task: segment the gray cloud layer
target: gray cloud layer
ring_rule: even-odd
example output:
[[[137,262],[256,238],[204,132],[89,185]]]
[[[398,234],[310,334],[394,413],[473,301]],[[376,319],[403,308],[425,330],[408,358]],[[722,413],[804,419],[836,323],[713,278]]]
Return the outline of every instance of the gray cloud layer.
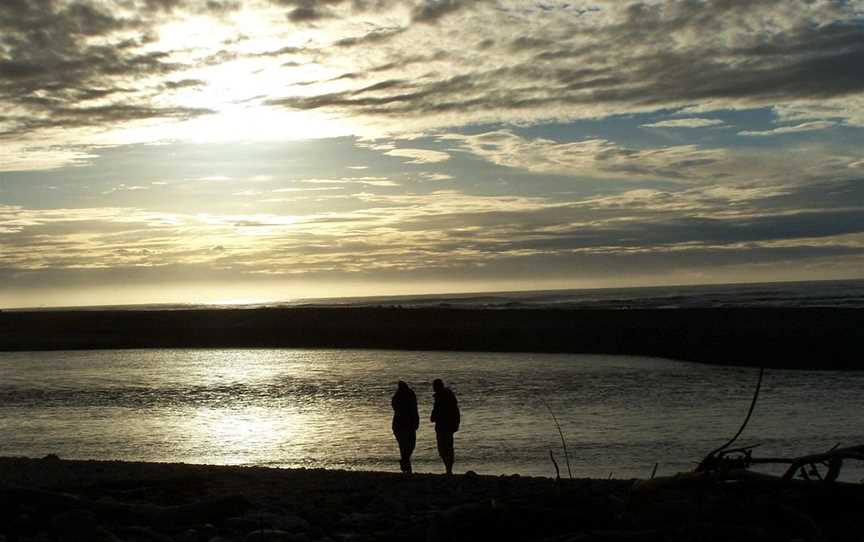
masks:
[[[451,46],[456,36],[467,49],[430,70],[411,77],[378,78],[371,70],[365,75],[370,84],[317,94],[274,99],[269,103],[295,109],[328,109],[350,115],[396,118],[428,118],[443,114],[452,115],[452,121],[564,118],[697,105],[756,107],[794,101],[831,99],[861,94],[864,89],[864,28],[860,23],[860,14],[849,2],[820,2],[761,0],[743,3],[725,1],[703,2],[670,1],[646,4],[601,3],[597,11],[570,13],[559,5],[554,16],[538,16],[519,3],[490,5],[478,13],[467,12],[447,30],[388,34],[396,48],[409,35],[430,48]],[[488,40],[471,39],[478,25],[488,25]],[[433,9],[446,12],[459,6],[457,2],[439,2]],[[392,71],[402,70],[397,58]]]
[[[541,9],[529,2],[431,0],[402,3],[385,0],[257,0],[246,8],[283,10],[282,26],[267,29],[290,37],[293,26],[314,23],[319,35],[306,43],[255,54],[294,55],[282,68],[288,71],[312,64],[347,69],[340,78],[321,78],[314,90],[263,96],[268,104],[293,110],[325,110],[347,117],[364,118],[394,132],[404,127],[457,125],[467,122],[500,122],[572,118],[697,105],[703,108],[776,106],[795,103],[799,115],[821,101],[861,96],[864,89],[864,31],[859,3],[836,0],[666,1],[653,3],[593,2],[551,2]],[[10,137],[52,126],[110,125],[136,119],[190,118],[209,112],[204,108],[167,103],[164,95],[203,60],[191,61],[187,51],[156,48],[160,24],[199,15],[227,18],[241,5],[236,1],[118,0],[109,3],[11,0],[0,3],[0,114],[6,117],[0,131]],[[202,61],[214,65],[251,55],[228,42],[223,50]],[[846,115],[860,115],[858,100]]]
[[[160,88],[140,89],[140,82],[152,77],[166,77],[185,67],[172,59],[169,51],[145,51],[146,46],[156,39],[150,32],[153,21],[144,16],[117,15],[99,4],[85,2],[68,4],[47,0],[10,0],[0,3],[0,114],[5,116],[6,126],[0,125],[0,137],[12,137],[51,127],[107,126],[139,119],[186,118],[208,113],[206,109],[159,105],[154,100]],[[148,6],[170,11],[178,6],[179,2],[149,0]],[[224,9],[225,3],[208,2],[203,6],[216,11]]]

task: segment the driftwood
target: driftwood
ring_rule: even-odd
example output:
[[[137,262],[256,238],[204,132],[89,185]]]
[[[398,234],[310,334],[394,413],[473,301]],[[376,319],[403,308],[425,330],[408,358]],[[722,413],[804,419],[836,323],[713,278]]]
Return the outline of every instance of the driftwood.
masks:
[[[746,416],[742,424],[734,436],[725,443],[707,454],[700,463],[697,468],[697,472],[710,472],[722,467],[728,467],[724,462],[724,457],[733,452],[738,452],[745,451],[748,458],[749,456],[749,448],[740,448],[736,450],[727,450],[738,438],[742,434],[753,414],[759,395],[765,371],[764,367],[760,368],[754,393]]]
[[[794,459],[782,478],[786,480],[792,479],[795,475],[799,471],[805,479],[813,473],[819,478],[827,482],[832,482],[837,479],[845,459],[855,459],[864,461],[864,445],[843,448],[836,448],[824,453],[805,456]],[[819,473],[817,465],[822,465],[828,469],[826,474],[823,478]],[[803,469],[808,466],[812,468],[809,472]],[[764,459],[761,463],[765,463]]]
[[[713,474],[746,470],[755,465],[777,464],[782,465],[789,465],[784,473],[780,478],[784,480],[792,480],[798,475],[801,479],[827,482],[831,483],[837,481],[845,461],[850,459],[864,461],[864,445],[841,448],[835,447],[826,452],[790,458],[782,457],[753,457],[752,451],[758,444],[744,448],[727,450],[705,459],[697,468],[697,472],[702,473]],[[824,476],[819,468],[825,471]]]
[[[758,399],[765,371],[763,366],[759,372],[753,396],[746,417],[735,435],[722,445],[708,453],[700,462],[696,469],[696,473],[713,474],[732,471],[743,471],[756,464],[788,464],[789,466],[781,478],[785,480],[792,480],[796,474],[806,480],[814,479],[826,482],[834,482],[838,479],[844,460],[853,459],[864,461],[864,445],[841,448],[837,446],[826,452],[791,458],[774,457],[766,458],[754,458],[752,452],[759,444],[732,449],[729,448],[743,432],[752,416]],[[819,469],[820,466],[827,470],[824,477]]]

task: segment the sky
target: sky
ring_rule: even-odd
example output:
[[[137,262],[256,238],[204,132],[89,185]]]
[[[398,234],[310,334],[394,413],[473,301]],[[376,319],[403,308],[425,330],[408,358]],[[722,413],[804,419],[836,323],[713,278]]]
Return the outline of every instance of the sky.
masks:
[[[540,0],[1,0],[0,5],[0,307],[154,303],[240,303],[312,297],[856,278],[864,276],[864,0]]]

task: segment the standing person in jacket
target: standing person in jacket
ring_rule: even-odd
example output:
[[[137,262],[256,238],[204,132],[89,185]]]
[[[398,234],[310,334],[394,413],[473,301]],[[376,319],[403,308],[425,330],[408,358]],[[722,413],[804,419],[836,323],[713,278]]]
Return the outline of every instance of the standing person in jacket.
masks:
[[[394,413],[392,423],[392,430],[397,440],[400,451],[400,467],[402,472],[406,474],[412,473],[411,456],[416,446],[416,432],[419,426],[419,418],[416,394],[405,382],[400,380],[396,391],[392,398],[391,403]]]
[[[451,474],[455,458],[454,445],[454,433],[458,431],[460,423],[460,412],[455,394],[449,388],[445,387],[441,379],[435,379],[433,383],[434,397],[434,406],[429,420],[435,423],[436,436],[438,452],[444,463],[447,474]]]

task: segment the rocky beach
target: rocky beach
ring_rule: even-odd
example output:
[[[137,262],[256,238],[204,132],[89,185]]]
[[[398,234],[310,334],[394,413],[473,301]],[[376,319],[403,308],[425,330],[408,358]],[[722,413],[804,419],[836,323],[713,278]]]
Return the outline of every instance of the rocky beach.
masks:
[[[648,480],[579,480],[480,475],[470,472],[453,475],[421,474],[406,476],[392,473],[102,461],[72,461],[50,456],[40,459],[0,458],[0,540],[9,542],[42,541],[213,542],[417,540],[437,541],[502,540],[643,542],[666,541],[861,541],[860,509],[864,502],[864,485],[847,483],[781,479],[742,471],[707,474],[688,473]]]

